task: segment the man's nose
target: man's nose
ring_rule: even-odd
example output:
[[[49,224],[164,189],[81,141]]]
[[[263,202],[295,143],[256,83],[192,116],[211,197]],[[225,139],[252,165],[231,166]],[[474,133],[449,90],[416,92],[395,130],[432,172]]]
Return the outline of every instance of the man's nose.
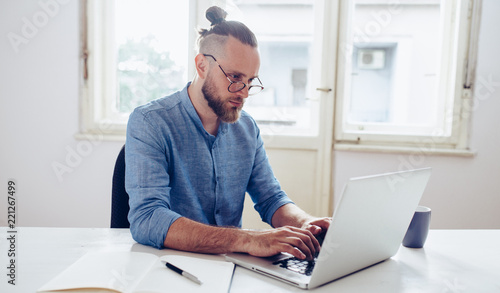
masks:
[[[249,87],[246,85],[244,88],[237,92],[238,96],[242,97],[243,98],[248,98],[249,96]]]

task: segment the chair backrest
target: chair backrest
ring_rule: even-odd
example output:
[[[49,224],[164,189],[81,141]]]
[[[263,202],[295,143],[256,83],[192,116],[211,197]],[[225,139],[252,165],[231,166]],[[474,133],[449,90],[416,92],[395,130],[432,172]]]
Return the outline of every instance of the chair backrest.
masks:
[[[129,228],[130,224],[127,217],[130,208],[129,205],[129,196],[125,189],[125,146],[123,146],[120,151],[115,164],[113,176],[112,189],[112,195],[111,218],[111,228]]]

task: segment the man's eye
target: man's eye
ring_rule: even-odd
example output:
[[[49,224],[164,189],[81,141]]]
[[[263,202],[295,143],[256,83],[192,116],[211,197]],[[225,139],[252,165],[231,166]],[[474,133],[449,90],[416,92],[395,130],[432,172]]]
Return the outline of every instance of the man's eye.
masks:
[[[240,75],[229,75],[230,78],[235,81],[240,81],[241,77],[240,79]]]

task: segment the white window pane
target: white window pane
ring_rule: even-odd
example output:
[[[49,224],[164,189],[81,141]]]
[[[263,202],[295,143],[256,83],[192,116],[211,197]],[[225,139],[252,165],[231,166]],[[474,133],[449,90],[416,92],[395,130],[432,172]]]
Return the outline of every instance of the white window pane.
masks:
[[[272,1],[255,3],[255,1],[235,1],[240,15],[236,15],[236,19],[245,23],[255,33],[258,40],[261,57],[261,64],[259,75],[265,89],[257,95],[249,97],[245,104],[245,110],[255,118],[263,133],[269,135],[317,135],[318,103],[310,100],[310,82],[312,58],[311,54],[314,34],[314,1],[304,0],[302,1]],[[229,16],[234,15],[234,11],[229,11]]]
[[[138,106],[183,88],[187,81],[189,11],[188,7],[189,1],[165,0],[120,0],[116,2],[115,28],[117,59],[117,88],[116,111],[123,113],[128,113]]]
[[[380,125],[386,131],[396,133],[408,133],[410,127],[421,134],[437,127],[443,127],[445,111],[443,97],[438,96],[441,65],[441,45],[442,25],[440,1],[402,1],[396,4],[380,0],[371,1],[353,1],[351,26],[352,53],[350,63],[350,78],[346,78],[349,93],[347,99],[345,121],[348,125],[355,126],[360,130],[367,130],[372,125]],[[395,126],[391,131],[389,126]]]

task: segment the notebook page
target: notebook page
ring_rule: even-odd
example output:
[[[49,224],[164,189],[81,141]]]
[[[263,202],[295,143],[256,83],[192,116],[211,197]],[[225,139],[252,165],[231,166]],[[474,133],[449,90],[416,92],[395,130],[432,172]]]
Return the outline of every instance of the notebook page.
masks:
[[[81,292],[83,291],[74,289],[87,289],[91,288],[119,292],[130,292],[144,277],[153,266],[159,262],[158,257],[152,254],[133,252],[96,252],[86,254],[60,274],[40,288],[37,292],[49,292],[59,290],[73,290]],[[96,290],[87,290],[91,292]]]
[[[234,264],[223,260],[209,260],[200,258],[177,255],[162,256],[160,260],[167,261],[184,270],[196,276],[203,283],[200,285],[182,276],[167,268],[164,262],[159,261],[134,290],[134,293],[159,292],[178,292],[189,293],[193,292],[228,293],[234,270]]]

